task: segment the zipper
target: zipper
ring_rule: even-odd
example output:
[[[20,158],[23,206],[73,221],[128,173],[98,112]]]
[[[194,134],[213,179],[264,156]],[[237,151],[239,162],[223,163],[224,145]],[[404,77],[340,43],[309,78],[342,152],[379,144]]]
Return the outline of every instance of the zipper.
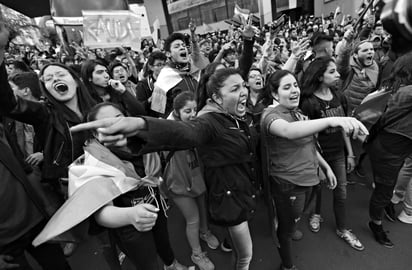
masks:
[[[65,142],[63,141],[60,146],[57,154],[55,160],[54,158],[53,164],[59,166],[60,164],[58,162],[60,159],[62,153],[63,147]]]
[[[72,134],[70,131],[70,128],[68,123],[66,121],[66,127],[67,125],[70,140],[71,146],[71,162],[75,161],[74,160],[74,146]]]

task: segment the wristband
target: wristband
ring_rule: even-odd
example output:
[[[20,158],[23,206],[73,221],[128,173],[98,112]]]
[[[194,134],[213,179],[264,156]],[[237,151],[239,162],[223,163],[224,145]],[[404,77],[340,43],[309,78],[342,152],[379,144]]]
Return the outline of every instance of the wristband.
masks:
[[[357,157],[353,155],[348,155],[347,158],[351,158],[355,159]]]

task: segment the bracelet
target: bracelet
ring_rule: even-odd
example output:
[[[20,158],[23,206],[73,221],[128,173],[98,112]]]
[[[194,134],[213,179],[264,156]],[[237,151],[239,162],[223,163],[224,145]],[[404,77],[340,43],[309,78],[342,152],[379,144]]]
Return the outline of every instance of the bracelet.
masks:
[[[357,157],[353,155],[348,155],[347,158],[351,158],[355,159]]]

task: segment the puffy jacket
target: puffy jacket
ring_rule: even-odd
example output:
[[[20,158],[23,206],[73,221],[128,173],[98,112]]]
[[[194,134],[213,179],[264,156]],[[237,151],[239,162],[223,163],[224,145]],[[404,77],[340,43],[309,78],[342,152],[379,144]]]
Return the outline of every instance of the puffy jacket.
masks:
[[[362,67],[361,65],[354,57],[350,57],[351,49],[347,44],[344,44],[340,53],[337,60],[337,67],[342,79],[343,83],[343,95],[347,98],[348,102],[348,111],[350,115],[353,110],[357,107],[368,94],[376,90],[379,83],[379,67],[374,60],[372,65],[368,67]]]

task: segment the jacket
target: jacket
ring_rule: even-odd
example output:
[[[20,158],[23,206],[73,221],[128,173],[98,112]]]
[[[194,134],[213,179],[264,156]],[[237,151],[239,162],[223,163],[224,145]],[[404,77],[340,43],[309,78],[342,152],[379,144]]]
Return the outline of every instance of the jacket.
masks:
[[[363,67],[354,57],[350,57],[351,49],[347,44],[344,44],[340,53],[337,59],[337,68],[343,82],[343,87],[342,91],[348,102],[348,112],[351,116],[352,111],[357,107],[368,94],[376,90],[379,84],[379,74],[380,72],[379,67],[374,60],[372,65],[368,67]]]
[[[181,150],[196,147],[204,168],[204,177],[208,192],[208,212],[213,223],[225,226],[233,226],[248,220],[254,215],[256,204],[255,190],[252,183],[257,180],[256,147],[258,138],[257,133],[248,122],[237,119],[221,110],[216,105],[208,103],[200,112],[197,119],[188,122],[164,120],[145,117],[147,129],[139,132],[139,137],[146,141],[142,153],[157,151]],[[230,220],[226,217],[231,214],[229,209],[225,209],[227,200],[232,196],[239,199],[241,207],[240,215]]]
[[[0,113],[18,121],[32,125],[35,129],[44,131],[43,146],[44,162],[43,160],[42,176],[44,181],[57,181],[58,179],[67,177],[67,166],[74,160],[82,154],[82,146],[85,139],[85,133],[71,135],[69,131],[70,126],[80,123],[80,119],[75,122],[66,121],[62,114],[54,110],[52,103],[28,101],[14,96],[13,92],[8,83],[7,76],[4,64],[0,67]]]
[[[412,85],[408,85],[399,88],[397,92],[392,96],[388,103],[387,109],[383,115],[381,119],[381,126],[383,126],[385,131],[389,133],[392,133],[404,136],[412,140]]]
[[[25,173],[18,161],[15,157],[7,141],[4,136],[4,130],[0,124],[0,137],[0,182],[2,187],[0,190],[0,202],[3,206],[0,211],[0,255],[7,252],[4,248],[15,241],[41,222],[47,218],[47,213],[43,210],[44,206],[31,185],[30,185]]]

